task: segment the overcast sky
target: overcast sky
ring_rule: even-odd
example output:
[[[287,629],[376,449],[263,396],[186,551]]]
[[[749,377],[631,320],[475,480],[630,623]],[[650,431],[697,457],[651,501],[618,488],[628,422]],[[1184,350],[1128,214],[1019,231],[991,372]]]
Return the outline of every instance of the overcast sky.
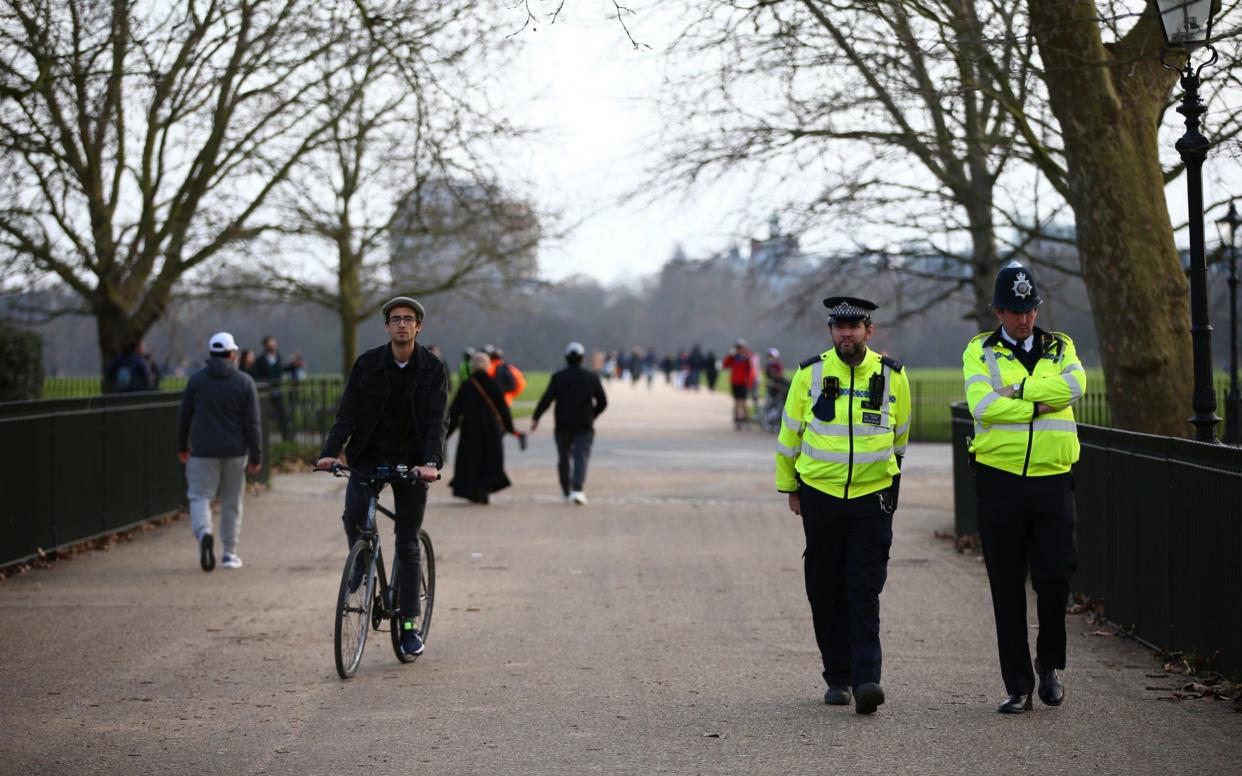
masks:
[[[536,200],[563,213],[566,224],[577,225],[565,240],[541,248],[541,267],[546,278],[559,279],[581,272],[610,283],[631,281],[659,269],[679,242],[692,257],[705,256],[737,239],[744,244],[754,228],[740,226],[737,213],[746,207],[745,185],[736,183],[697,191],[691,200],[669,196],[652,206],[618,205],[618,199],[647,179],[647,170],[660,161],[654,145],[662,123],[655,103],[667,65],[664,51],[682,25],[674,14],[680,3],[662,3],[656,7],[633,5],[637,13],[626,18],[634,38],[650,47],[636,51],[615,19],[607,15],[613,4],[602,0],[569,0],[556,23],[517,33],[520,52],[501,82],[517,121],[539,129],[543,133],[512,160],[511,169],[534,184]],[[1221,150],[1211,156],[1204,170],[1205,202],[1242,194],[1242,167],[1238,153]],[[1186,217],[1184,176],[1167,189],[1173,223],[1182,224]],[[1166,164],[1177,158],[1171,145],[1182,132],[1181,117],[1170,110],[1163,121]],[[751,223],[762,223],[776,203],[750,202]],[[1205,232],[1209,245],[1217,240],[1213,221],[1223,210],[1209,214]],[[514,10],[514,29],[521,25],[521,14]],[[1187,244],[1185,229],[1178,236],[1178,245]],[[1211,88],[1210,72],[1205,74],[1205,92]],[[1211,112],[1204,126],[1211,133]]]
[[[680,241],[693,257],[723,248],[731,241],[736,224],[735,214],[743,198],[722,189],[701,192],[690,202],[670,196],[653,206],[617,205],[618,198],[643,184],[647,170],[659,160],[651,147],[661,124],[654,100],[661,86],[665,48],[676,28],[668,14],[645,8],[627,19],[635,38],[652,48],[635,50],[617,21],[604,15],[611,3],[583,0],[567,3],[557,23],[519,33],[521,53],[505,79],[506,88],[518,96],[516,119],[543,131],[513,168],[536,183],[538,201],[563,213],[567,224],[578,224],[567,239],[541,249],[541,266],[545,275],[555,280],[577,273],[589,274],[608,282],[627,281],[659,269]]]

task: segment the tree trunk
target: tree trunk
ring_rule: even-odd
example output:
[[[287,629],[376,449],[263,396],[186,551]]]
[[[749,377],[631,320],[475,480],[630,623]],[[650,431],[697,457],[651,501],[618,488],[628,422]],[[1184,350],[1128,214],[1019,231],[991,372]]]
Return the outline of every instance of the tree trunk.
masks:
[[[998,258],[996,249],[991,184],[984,186],[974,186],[975,190],[966,209],[972,241],[971,272],[971,287],[973,298],[972,316],[982,331],[993,330],[997,325],[991,304],[993,297],[994,281],[998,268]]]
[[[1064,141],[1071,204],[1076,218],[1078,251],[1098,333],[1113,426],[1155,434],[1185,436],[1190,433],[1192,382],[1187,285],[1173,239],[1157,145],[1157,131],[1166,98],[1177,74],[1164,70],[1157,59],[1162,42],[1157,20],[1149,13],[1119,42],[1105,49],[1101,41],[1095,3],[1072,0],[1028,0],[1053,112],[1060,125]]]
[[[126,345],[135,343],[143,338],[150,326],[141,327],[121,310],[112,305],[96,306],[95,313],[97,332],[97,339],[100,355],[100,372],[102,380],[102,392],[111,393],[113,389],[107,373],[108,367]]]
[[[361,279],[359,275],[361,262],[341,243],[339,253],[338,279],[339,291],[337,297],[342,350],[342,375],[348,375],[358,355],[358,328],[361,318],[359,311],[362,304]]]

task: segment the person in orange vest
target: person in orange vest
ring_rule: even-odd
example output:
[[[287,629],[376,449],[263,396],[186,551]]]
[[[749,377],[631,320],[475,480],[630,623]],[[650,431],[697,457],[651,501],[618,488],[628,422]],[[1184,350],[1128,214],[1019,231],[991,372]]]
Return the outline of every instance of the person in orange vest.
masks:
[[[495,379],[501,388],[506,404],[511,407],[515,398],[522,393],[527,385],[527,381],[522,372],[514,365],[505,361],[503,349],[494,346],[488,351],[491,361],[488,370],[488,375]]]

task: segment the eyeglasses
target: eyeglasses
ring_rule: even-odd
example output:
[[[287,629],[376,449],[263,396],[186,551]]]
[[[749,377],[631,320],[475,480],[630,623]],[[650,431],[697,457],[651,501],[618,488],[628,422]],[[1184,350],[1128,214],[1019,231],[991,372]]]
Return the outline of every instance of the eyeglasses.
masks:
[[[411,325],[415,324],[417,320],[416,316],[406,315],[408,316],[391,316],[388,320],[390,324]]]

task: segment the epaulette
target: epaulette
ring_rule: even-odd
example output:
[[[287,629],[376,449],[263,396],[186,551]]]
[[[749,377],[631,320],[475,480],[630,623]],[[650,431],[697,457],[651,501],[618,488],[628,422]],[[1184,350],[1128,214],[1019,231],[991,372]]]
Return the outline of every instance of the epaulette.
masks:
[[[811,366],[815,363],[823,359],[823,354],[818,354],[799,362],[799,368],[807,368]]]
[[[904,369],[904,364],[901,362],[886,356],[881,355],[881,363],[888,367],[893,371],[899,373]]]

